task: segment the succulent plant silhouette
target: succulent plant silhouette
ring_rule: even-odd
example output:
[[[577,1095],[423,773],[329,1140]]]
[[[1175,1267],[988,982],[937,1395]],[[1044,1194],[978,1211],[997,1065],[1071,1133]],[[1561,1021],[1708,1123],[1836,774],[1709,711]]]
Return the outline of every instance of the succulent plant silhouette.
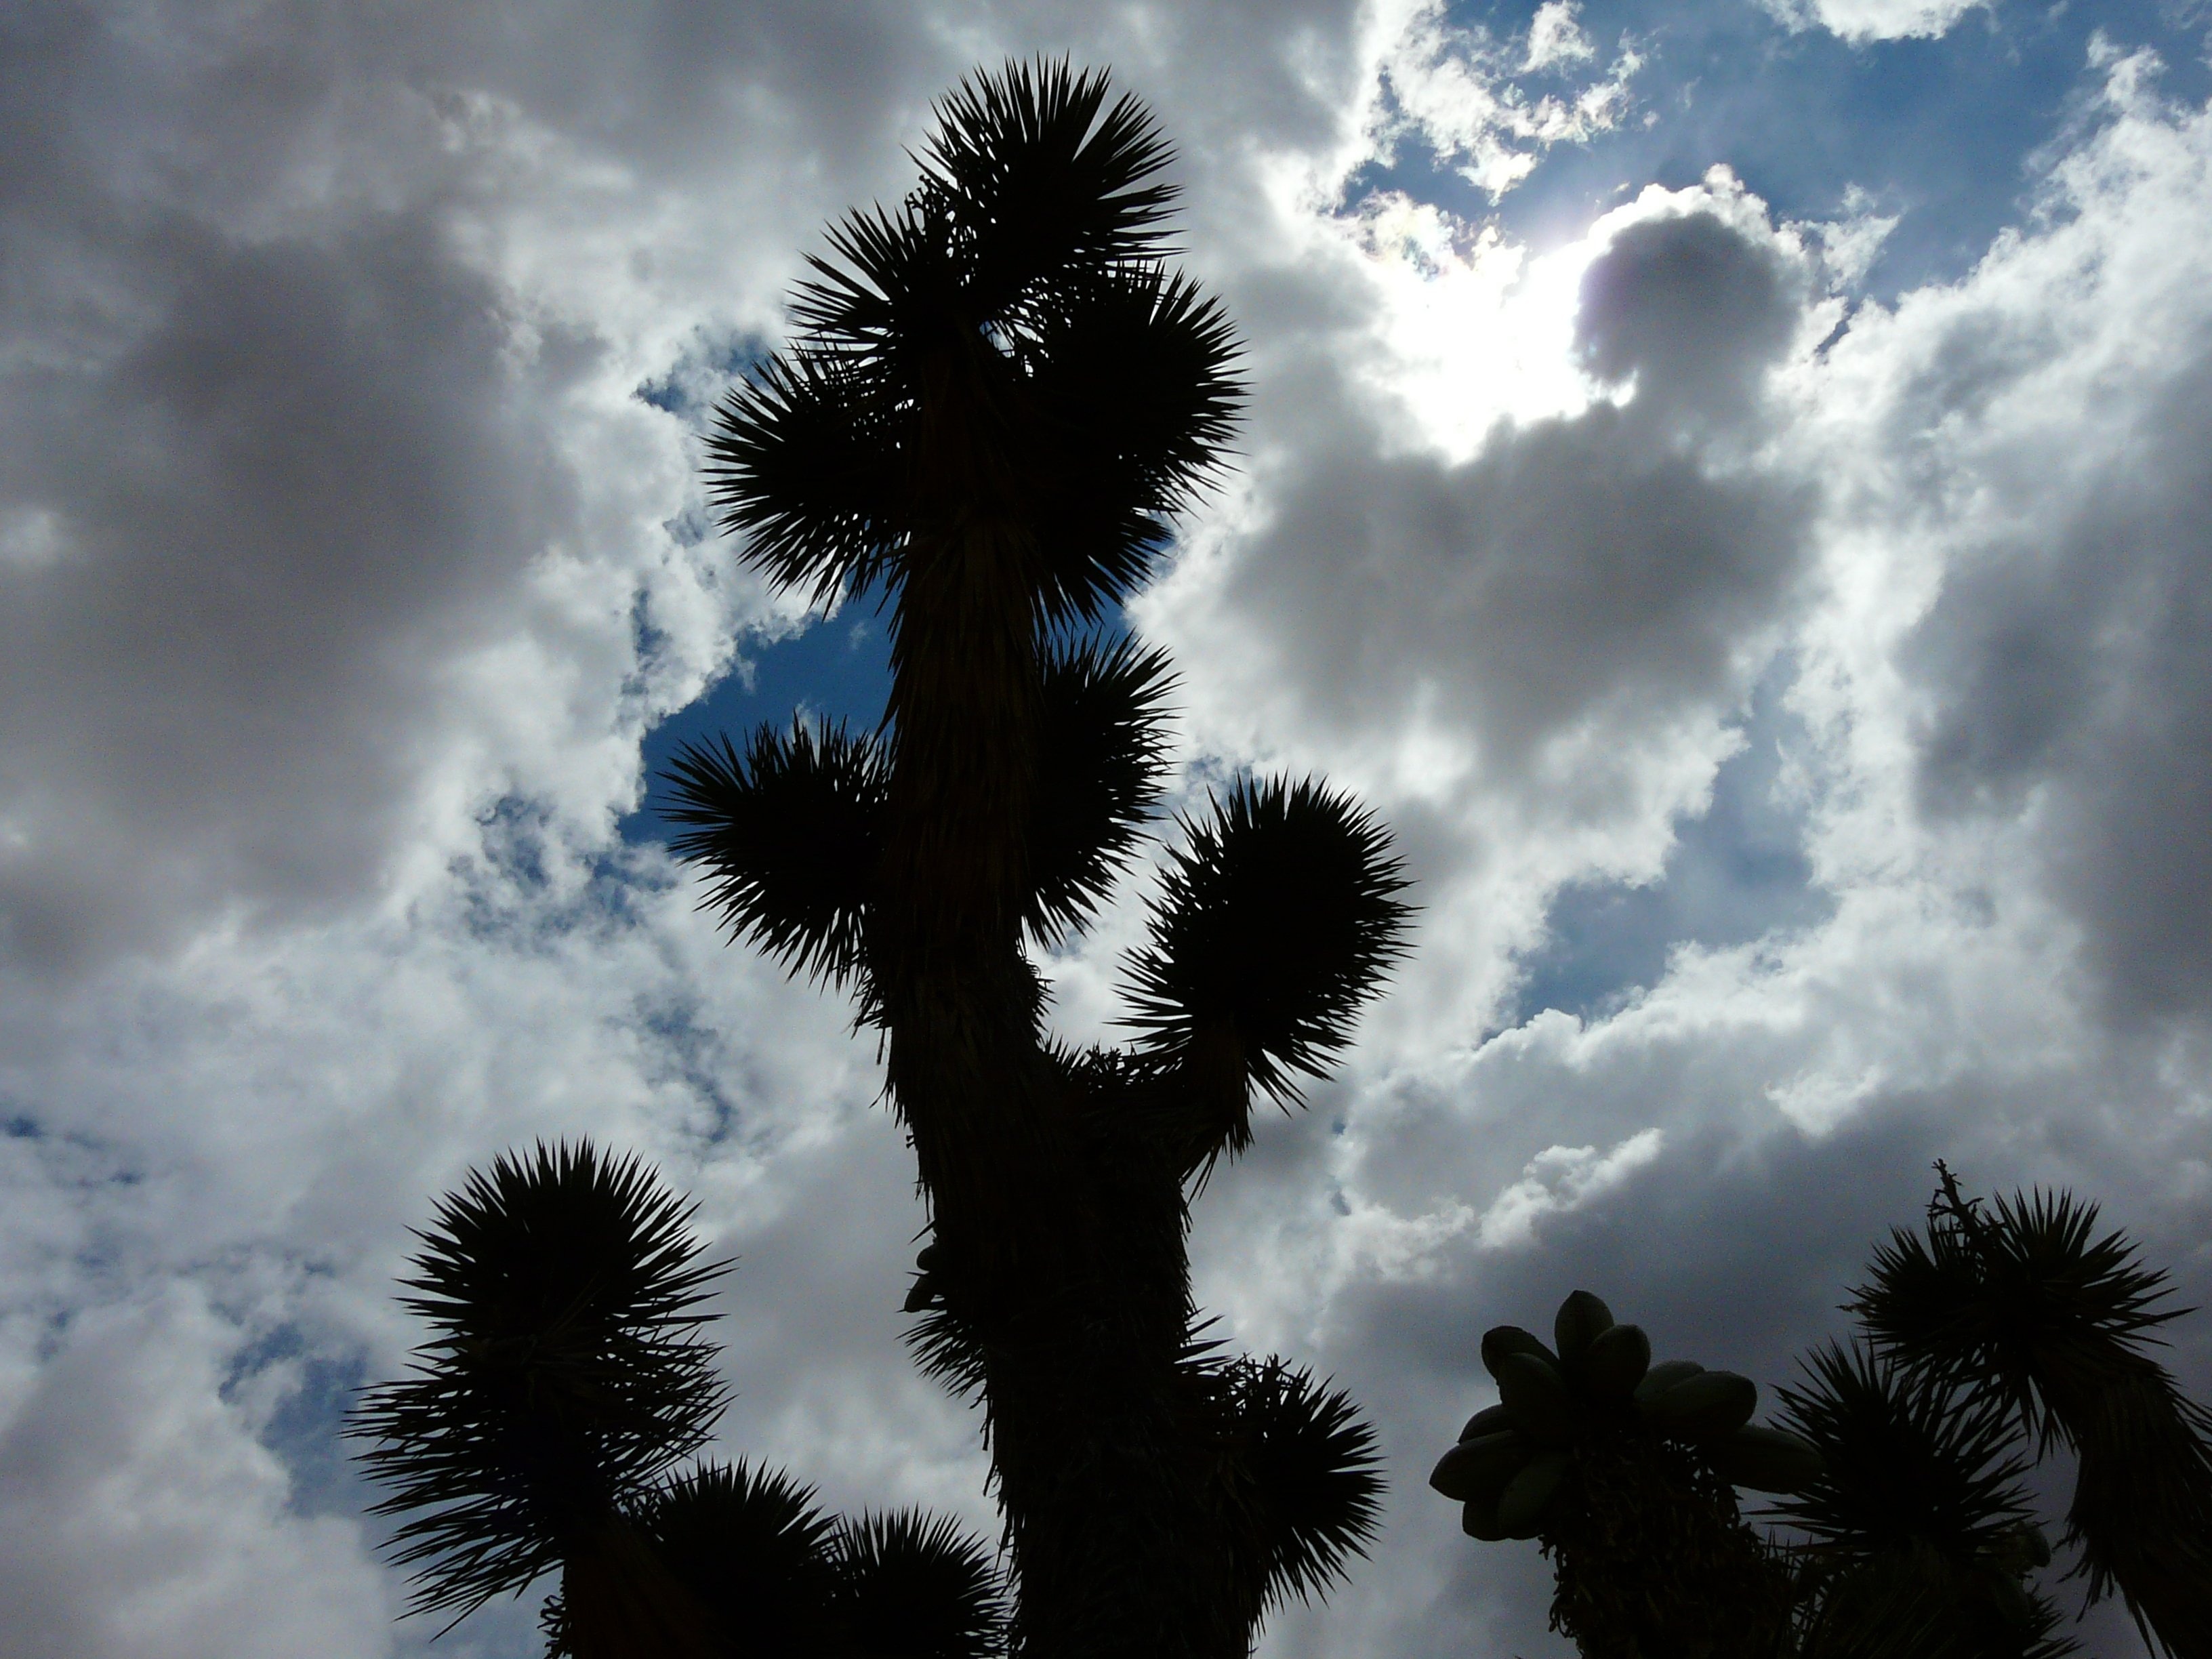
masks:
[[[1500,1326],[1481,1345],[1501,1400],[1474,1415],[1431,1477],[1478,1540],[1539,1539],[1558,1569],[1554,1620],[1589,1656],[1687,1651],[1840,1659],[2052,1659],[2075,1650],[2050,1598],[2030,1581],[2052,1558],[2022,1483],[2036,1454],[2063,1441],[2081,1456],[2069,1536],[2080,1542],[2091,1600],[2117,1583],[2150,1640],[2185,1659],[2208,1652],[2205,1471],[2212,1454],[2206,1416],[2142,1350],[2146,1333],[2177,1316],[2162,1304],[2166,1282],[2120,1233],[2095,1234],[2096,1210],[2063,1194],[2001,1200],[1985,1214],[1942,1165],[1925,1233],[1897,1232],[1875,1253],[1871,1284],[1854,1294],[1863,1338],[1809,1355],[1798,1385],[1782,1388],[1779,1425],[1751,1426],[1758,1391],[1747,1379],[1677,1361],[1651,1365],[1648,1340],[1585,1291],[1567,1297],[1555,1323],[1556,1351],[1524,1330]],[[1737,1510],[1735,1488],[1780,1495],[1765,1515],[1790,1534],[1759,1539]]]
[[[632,1159],[607,1160],[586,1144],[538,1148],[529,1158],[502,1157],[441,1203],[401,1302],[432,1328],[406,1378],[368,1389],[348,1425],[368,1475],[392,1489],[373,1513],[407,1516],[393,1534],[394,1560],[420,1566],[412,1611],[465,1614],[496,1595],[517,1593],[556,1568],[580,1583],[570,1596],[574,1617],[589,1622],[640,1573],[652,1574],[623,1516],[671,1468],[703,1445],[725,1398],[702,1327],[706,1298],[722,1267],[700,1263],[686,1206]]]
[[[725,1395],[703,1329],[706,1298],[726,1267],[701,1261],[688,1206],[633,1158],[608,1159],[586,1142],[500,1158],[441,1203],[402,1302],[432,1327],[406,1378],[365,1389],[346,1428],[370,1477],[392,1489],[372,1512],[403,1517],[390,1544],[394,1560],[417,1568],[412,1611],[466,1614],[499,1594],[520,1594],[550,1572],[561,1578],[542,1615],[550,1656],[602,1659],[725,1659],[741,1651],[818,1652],[832,1659],[979,1659],[1004,1651],[1005,1618],[998,1578],[987,1552],[950,1522],[910,1514],[848,1523],[819,1513],[811,1492],[781,1473],[714,1463],[677,1468],[705,1444]]]
[[[836,228],[791,307],[798,333],[720,407],[708,441],[710,493],[744,561],[775,584],[827,602],[874,592],[889,611],[891,684],[882,723],[867,736],[802,725],[687,751],[673,766],[675,851],[708,877],[707,904],[792,970],[845,988],[883,1043],[889,1097],[912,1142],[933,1226],[908,1300],[922,1362],[981,1401],[1018,1592],[1015,1636],[1027,1654],[1245,1654],[1266,1607],[1328,1583],[1372,1528],[1372,1440],[1340,1397],[1284,1366],[1225,1367],[1195,1341],[1185,1240],[1191,1192],[1249,1140],[1255,1093],[1286,1104],[1326,1068],[1399,951],[1402,881],[1381,828],[1315,780],[1238,781],[1186,824],[1129,975],[1131,1044],[1074,1052],[1046,1035],[1036,951],[1085,928],[1132,854],[1158,795],[1168,665],[1115,625],[1120,605],[1155,568],[1178,513],[1218,467],[1241,400],[1233,334],[1217,305],[1166,265],[1169,151],[1143,108],[1097,76],[1047,63],[973,77],[941,104],[915,188],[896,209],[859,211]]]
[[[1553,1624],[1595,1659],[1676,1652],[1763,1658],[1784,1650],[1793,1607],[1789,1570],[1741,1520],[1731,1486],[1791,1491],[1818,1474],[1820,1455],[1794,1433],[1750,1425],[1758,1389],[1747,1378],[1680,1360],[1652,1364],[1650,1340],[1639,1326],[1618,1322],[1597,1296],[1577,1290],[1559,1307],[1551,1346],[1516,1326],[1495,1327],[1482,1338],[1481,1358],[1498,1385],[1500,1402],[1475,1414],[1431,1474],[1431,1486],[1463,1505],[1463,1530],[1478,1540],[1538,1539],[1555,1565]]]

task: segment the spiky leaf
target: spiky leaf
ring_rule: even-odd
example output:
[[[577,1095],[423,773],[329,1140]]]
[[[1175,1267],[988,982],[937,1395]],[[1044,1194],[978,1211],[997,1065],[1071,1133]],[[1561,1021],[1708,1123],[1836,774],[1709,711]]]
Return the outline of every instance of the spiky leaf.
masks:
[[[1109,82],[1103,71],[1075,72],[1065,59],[1033,64],[1009,62],[1000,74],[970,76],[938,107],[939,125],[923,155],[930,194],[942,203],[962,257],[966,291],[981,316],[998,322],[1018,312],[1024,295],[1093,272],[1150,258],[1160,251],[1176,189],[1158,177],[1173,157],[1151,117],[1136,100],[1125,94],[1109,106]]]
[[[1905,1359],[2001,1397],[2045,1439],[2064,1427],[2045,1411],[2077,1382],[2090,1386],[2122,1356],[2145,1357],[2147,1334],[2186,1311],[2169,1304],[2168,1275],[2142,1265],[2136,1246],[2118,1230],[2097,1233],[2098,1209],[2062,1191],[1999,1197],[1990,1212],[1959,1197],[1947,1178],[1923,1233],[1897,1231],[1874,1256],[1872,1282],[1856,1291],[1852,1305],[1875,1340]]]
[[[1272,1356],[1264,1360],[1240,1359],[1209,1369],[1218,1380],[1222,1416],[1233,1450],[1227,1499],[1241,1571],[1254,1586],[1260,1613],[1290,1599],[1311,1600],[1342,1580],[1378,1530],[1382,1485],[1375,1437],[1346,1392],[1315,1381],[1310,1373]]]
[[[1043,665],[1039,773],[1030,857],[1034,896],[1024,921],[1042,939],[1053,943],[1084,925],[1124,865],[1158,791],[1161,708],[1172,682],[1164,657],[1126,637],[1109,646],[1095,641],[1048,655]]]
[[[1240,349],[1223,311],[1186,279],[1152,268],[1102,275],[1041,315],[1034,336],[1019,343],[1025,397],[1036,422],[1024,471],[1044,544],[1041,570],[1048,584],[1040,603],[1047,616],[1092,617],[1143,584],[1170,535],[1169,521],[1202,487],[1234,432],[1243,395],[1232,370]]]
[[[1910,1372],[1861,1348],[1830,1343],[1803,1362],[1804,1384],[1780,1389],[1784,1424],[1820,1449],[1823,1471],[1817,1481],[1776,1509],[1826,1550],[1859,1555],[1923,1541],[1948,1559],[1964,1561],[1994,1547],[2003,1534],[2033,1516],[2019,1482],[2027,1470],[2017,1435],[2000,1406],[1966,1400],[1930,1374]]]
[[[2096,1207],[2063,1192],[2017,1194],[1989,1206],[1963,1198],[1951,1172],[1939,1164],[1942,1182],[1923,1233],[1895,1232],[1854,1304],[1875,1339],[1907,1362],[2002,1406],[2046,1445],[2062,1440],[2077,1453],[2078,1474],[2068,1534],[2080,1544],[2092,1601],[2119,1587],[2139,1625],[2181,1653],[2212,1652],[2201,1633],[2212,1629],[2212,1418],[2150,1356],[2155,1328],[2185,1312],[2169,1304],[2166,1274],[2142,1265],[2135,1244],[2118,1230],[2099,1233]]]
[[[743,1633],[746,1645],[773,1654],[823,1650],[828,1645],[836,1585],[829,1547],[835,1522],[815,1508],[813,1492],[780,1471],[751,1468],[741,1461],[734,1466],[709,1462],[647,1493],[627,1517],[641,1540],[704,1610],[713,1629]],[[541,1613],[550,1659],[572,1653],[565,1608],[557,1592]]]
[[[904,423],[897,406],[847,354],[800,349],[768,357],[718,407],[708,443],[707,486],[710,501],[726,527],[747,532],[744,558],[780,588],[798,588],[817,605],[831,603],[879,578],[902,547],[909,527],[902,515],[897,440]]]
[[[1109,104],[1103,75],[1075,75],[1064,64],[1008,67],[967,83],[941,106],[920,185],[898,209],[856,212],[836,228],[792,307],[799,336],[720,407],[709,440],[708,486],[726,529],[744,537],[744,557],[773,580],[823,599],[878,580],[898,592],[916,557],[934,556],[980,517],[1023,551],[1005,602],[1046,621],[1095,620],[1146,576],[1167,534],[1165,522],[1216,465],[1240,404],[1232,335],[1218,307],[1159,267],[1162,221],[1174,192],[1155,177],[1168,158],[1148,116],[1129,98]]]
[[[1801,1586],[1804,1599],[1796,1650],[1802,1659],[2065,1659],[2078,1648],[2063,1632],[2060,1615],[2048,1598],[1998,1571],[1964,1569],[1925,1546],[1891,1549],[1869,1557],[1817,1564],[1804,1575]]]

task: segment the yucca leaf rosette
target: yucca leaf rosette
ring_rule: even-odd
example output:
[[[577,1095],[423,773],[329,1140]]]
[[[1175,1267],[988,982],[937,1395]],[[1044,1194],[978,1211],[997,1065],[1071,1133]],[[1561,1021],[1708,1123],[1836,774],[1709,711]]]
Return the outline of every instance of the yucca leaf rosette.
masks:
[[[867,1515],[840,1523],[827,1543],[827,1556],[833,1578],[831,1607],[836,1651],[860,1659],[988,1659],[1006,1651],[1009,1614],[1005,1587],[986,1546],[951,1519],[911,1510]]]
[[[405,1378],[365,1389],[346,1426],[370,1477],[390,1490],[372,1513],[404,1517],[391,1540],[392,1559],[418,1568],[413,1610],[465,1613],[495,1595],[516,1592],[562,1564],[565,1553],[639,1500],[666,1471],[702,1445],[726,1397],[702,1328],[712,1285],[726,1266],[699,1261],[702,1245],[690,1226],[694,1207],[665,1189],[635,1157],[608,1158],[586,1140],[499,1158],[441,1202],[401,1303],[430,1328]]]
[[[1145,1050],[1170,1060],[1208,1064],[1225,1054],[1238,1080],[1285,1103],[1297,1097],[1298,1079],[1325,1076],[1329,1060],[1350,1043],[1352,1019],[1400,957],[1408,908],[1399,896],[1407,884],[1382,827],[1348,799],[1313,780],[1242,779],[1215,799],[1210,815],[1186,824],[1187,847],[1172,854],[1151,914],[1148,943],[1132,959],[1127,1020]],[[1240,1151],[1250,1136],[1243,1116],[1224,1127],[1228,1151]]]

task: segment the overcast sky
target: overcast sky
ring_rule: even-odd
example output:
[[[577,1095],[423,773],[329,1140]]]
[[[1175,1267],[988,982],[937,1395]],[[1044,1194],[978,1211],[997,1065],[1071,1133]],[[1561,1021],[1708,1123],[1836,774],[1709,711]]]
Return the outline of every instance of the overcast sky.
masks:
[[[2212,1294],[2212,117],[2203,0],[1588,0],[1175,4],[658,0],[628,4],[10,1],[0,9],[0,1606],[3,1659],[359,1659],[424,1650],[334,1433],[351,1388],[394,1373],[413,1337],[390,1291],[435,1196],[506,1147],[584,1133],[655,1160],[738,1267],[720,1303],[733,1405],[722,1449],[787,1464],[840,1507],[927,1502],[990,1525],[975,1419],[908,1372],[897,1310],[921,1211],[850,1011],[720,942],[640,803],[671,736],[818,709],[873,715],[882,641],[865,608],[817,622],[762,590],[707,524],[695,468],[696,425],[735,370],[786,330],[781,296],[834,215],[905,191],[932,101],[972,66],[1042,51],[1113,69],[1180,146],[1188,264],[1223,297],[1247,342],[1253,397],[1238,465],[1131,615],[1179,665],[1182,790],[1246,766],[1327,772],[1393,824],[1419,884],[1416,947],[1343,1073],[1206,1192],[1193,1244],[1202,1297],[1239,1341],[1333,1372],[1374,1418],[1395,1481],[1385,1534],[1348,1588],[1269,1630],[1268,1656],[1560,1656],[1533,1545],[1473,1545],[1424,1476],[1488,1389],[1475,1340],[1589,1287],[1676,1354],[1785,1382],[1884,1231],[1917,1218],[1941,1156],[1977,1191],[2060,1182],[2100,1200],[2199,1304]],[[1054,973],[1060,1030],[1109,1033],[1142,880]],[[496,1659],[537,1652],[530,1602],[479,1614],[435,1651]],[[2178,1327],[2172,1364],[2212,1398],[2212,1317]],[[2094,1652],[2140,1654],[2123,1620],[2098,1617]]]

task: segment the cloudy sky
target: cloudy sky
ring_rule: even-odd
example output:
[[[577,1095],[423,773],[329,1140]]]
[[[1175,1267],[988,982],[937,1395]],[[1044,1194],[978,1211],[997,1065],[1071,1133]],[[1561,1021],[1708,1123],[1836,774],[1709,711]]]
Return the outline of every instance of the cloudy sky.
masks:
[[[425,1651],[334,1432],[351,1388],[395,1371],[413,1337],[390,1291],[434,1196],[505,1147],[584,1132],[654,1159],[739,1266],[723,1297],[731,1452],[787,1462],[841,1507],[927,1502],[989,1522],[975,1419],[908,1371],[896,1311],[921,1210],[849,1010],[722,945],[660,845],[646,780],[676,736],[817,709],[872,715],[883,671],[875,617],[808,618],[745,575],[702,510],[695,434],[732,372],[786,328],[781,297],[832,216],[903,191],[932,100],[973,65],[1042,52],[1113,67],[1180,144],[1188,264],[1223,296],[1247,341],[1254,398],[1238,465],[1132,616],[1180,665],[1182,788],[1247,766],[1328,773],[1394,824],[1420,886],[1417,948],[1343,1073],[1206,1193],[1193,1244],[1204,1297],[1240,1340],[1334,1372],[1376,1421],[1395,1486],[1376,1554],[1328,1606],[1279,1618],[1267,1655],[1559,1656],[1534,1547],[1471,1545],[1423,1476],[1486,1389],[1475,1339],[1589,1286],[1675,1353],[1785,1382],[1881,1232],[1916,1215],[1942,1156],[1977,1189],[2069,1183],[2212,1297],[2212,91],[2204,0],[1245,1],[1237,4],[643,0],[635,5],[14,0],[0,15],[0,1598],[4,1659],[362,1659]],[[1054,972],[1061,1030],[1107,1034],[1142,879]],[[489,1659],[535,1652],[529,1603],[481,1613],[434,1651]],[[2173,1364],[2212,1395],[2212,1317],[2179,1327]],[[2141,1653],[2119,1620],[2096,1615],[2094,1652]]]

